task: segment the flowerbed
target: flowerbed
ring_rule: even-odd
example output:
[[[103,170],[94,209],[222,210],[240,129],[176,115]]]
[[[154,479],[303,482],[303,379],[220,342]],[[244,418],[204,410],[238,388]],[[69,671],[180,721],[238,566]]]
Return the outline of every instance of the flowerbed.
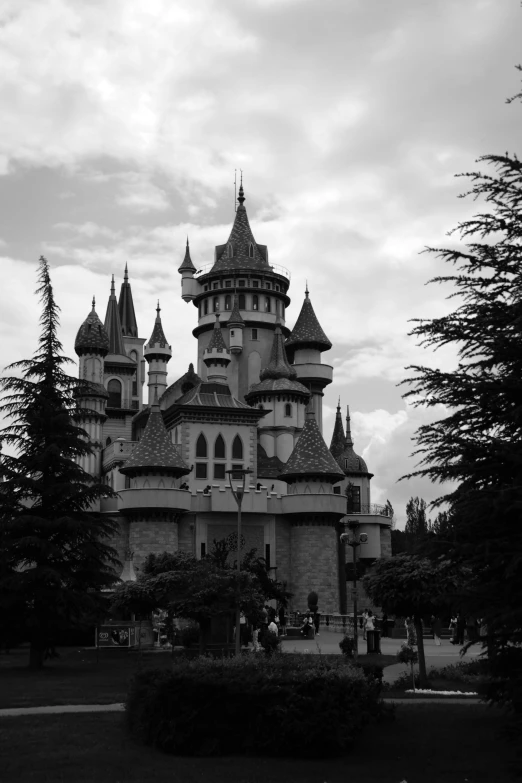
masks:
[[[480,695],[476,692],[454,691],[443,690],[423,689],[417,688],[416,690],[410,689],[406,690],[405,693],[411,694],[413,693],[423,695],[450,696],[478,697]]]
[[[310,757],[326,757],[348,751],[355,737],[368,723],[390,713],[379,697],[378,683],[367,679],[362,672],[342,662],[325,661],[321,656],[301,656],[299,661],[289,660],[286,655],[276,655],[269,659],[257,656],[216,660],[204,658],[176,662],[171,672],[152,670],[137,673],[132,681],[126,704],[127,727],[133,739],[169,753],[181,755],[232,755],[245,754]]]

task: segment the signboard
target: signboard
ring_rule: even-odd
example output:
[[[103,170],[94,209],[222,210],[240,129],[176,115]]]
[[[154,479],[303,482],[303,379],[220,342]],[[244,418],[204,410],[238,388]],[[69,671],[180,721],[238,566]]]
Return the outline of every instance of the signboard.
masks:
[[[97,630],[97,647],[128,647],[135,646],[136,642],[136,630],[134,626],[122,625],[101,626]]]

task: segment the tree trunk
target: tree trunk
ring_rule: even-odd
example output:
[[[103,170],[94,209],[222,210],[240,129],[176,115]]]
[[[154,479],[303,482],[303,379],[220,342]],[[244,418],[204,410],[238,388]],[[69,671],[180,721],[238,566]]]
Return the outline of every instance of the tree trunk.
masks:
[[[422,618],[418,617],[414,617],[414,622],[417,638],[419,665],[419,683],[421,688],[426,688],[428,684],[423,639],[423,629]]]

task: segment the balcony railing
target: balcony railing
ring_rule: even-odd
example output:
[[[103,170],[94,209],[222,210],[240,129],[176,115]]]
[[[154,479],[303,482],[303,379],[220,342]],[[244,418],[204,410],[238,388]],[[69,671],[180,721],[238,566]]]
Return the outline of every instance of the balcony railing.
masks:
[[[125,398],[118,396],[113,396],[109,393],[109,398],[107,401],[106,407],[115,409],[132,410],[139,410],[139,400],[129,398]]]
[[[377,515],[386,517],[391,519],[391,512],[390,507],[376,504],[370,504],[366,505],[353,503],[351,505],[348,501],[347,508],[347,514],[354,515]]]
[[[291,274],[289,270],[282,266],[277,264],[269,264],[266,269],[258,270],[257,275],[260,278],[265,271],[269,271],[273,273],[285,277],[289,282],[291,278]],[[196,278],[207,274],[211,271],[215,264],[215,262],[211,262],[199,268],[194,274]],[[235,273],[242,276],[246,275],[247,270],[231,269],[229,273]],[[221,273],[225,273],[228,270],[220,270]],[[252,276],[252,271],[248,269],[248,273]]]

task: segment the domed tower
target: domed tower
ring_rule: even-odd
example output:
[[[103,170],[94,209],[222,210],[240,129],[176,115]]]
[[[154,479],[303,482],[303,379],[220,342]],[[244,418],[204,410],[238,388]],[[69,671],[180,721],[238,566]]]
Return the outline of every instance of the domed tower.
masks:
[[[187,236],[185,256],[181,264],[178,268],[178,272],[182,275],[182,299],[186,302],[192,301],[196,296],[198,288],[198,284],[194,277],[194,273],[196,272],[196,268],[193,263],[190,254],[189,241]]]
[[[334,458],[348,480],[344,484],[348,499],[348,513],[367,513],[371,504],[370,481],[373,476],[369,471],[365,462],[354,450],[354,445],[351,433],[351,424],[349,406],[347,406],[345,448]]]
[[[302,607],[306,607],[307,595],[312,590],[318,591],[321,610],[326,613],[337,612],[339,605],[338,541],[336,525],[345,512],[345,503],[342,497],[333,494],[332,486],[342,480],[343,473],[329,451],[318,427],[313,409],[308,409],[305,424],[294,450],[278,478],[288,484],[289,497],[285,499],[287,513],[292,514],[290,536],[290,552],[291,576],[288,588],[293,595],[292,606],[302,611]]]
[[[244,190],[241,182],[234,222],[229,238],[225,244],[216,246],[214,262],[199,270],[194,277],[198,289],[192,301],[198,309],[198,325],[193,333],[198,340],[198,373],[204,377],[203,353],[212,337],[215,313],[221,313],[222,327],[228,327],[228,322],[233,312],[233,295],[237,292],[239,313],[243,321],[241,346],[236,340],[239,336],[235,329],[234,340],[230,342],[232,355],[228,373],[228,380],[232,395],[243,401],[251,385],[258,382],[261,368],[268,365],[277,317],[281,318],[281,328],[286,337],[289,332],[284,325],[285,309],[291,301],[287,295],[290,275],[284,268],[269,263],[267,247],[256,242],[251,229],[246,211]],[[237,322],[237,314],[233,313],[234,321]]]
[[[105,328],[95,310],[95,300],[93,296],[92,309],[78,331],[75,341],[75,351],[79,358],[79,378],[85,382],[78,396],[79,406],[84,412],[78,420],[79,425],[88,433],[89,440],[94,447],[94,453],[80,458],[79,463],[84,469],[94,477],[99,478],[101,473],[102,427],[107,417],[105,413],[106,402],[109,396],[103,385],[104,373],[104,358],[109,352],[109,337]]]
[[[160,397],[167,388],[167,365],[172,356],[172,348],[167,342],[162,326],[160,314],[161,310],[158,302],[156,310],[157,314],[153,331],[150,339],[144,348],[144,356],[149,365],[148,374],[148,394],[149,406],[153,399],[154,391],[156,388]]]
[[[178,548],[178,523],[179,513],[190,509],[190,494],[178,488],[181,477],[191,472],[172,443],[165,426],[158,402],[157,390],[154,390],[153,402],[143,436],[120,472],[129,478],[130,487],[120,491],[120,510],[129,520],[128,550],[133,553],[133,561],[139,568],[149,553],[175,552]]]
[[[216,313],[216,318],[211,339],[203,354],[203,361],[207,369],[207,381],[223,384],[227,384],[227,370],[231,360],[230,352],[225,343],[219,321],[219,313]]]
[[[285,344],[290,359],[296,371],[298,380],[309,388],[312,396],[312,405],[315,412],[318,426],[322,433],[322,400],[324,388],[332,382],[333,367],[321,363],[321,353],[330,349],[332,344],[324,332],[319,323],[310,300],[307,286],[305,292],[305,299],[300,313],[293,329]]]
[[[258,425],[259,441],[268,458],[276,457],[284,463],[288,460],[305,423],[305,410],[310,397],[308,389],[296,380],[296,372],[288,363],[281,326],[277,323],[273,339],[270,361],[260,374],[260,382],[251,386],[245,400],[250,406],[270,409]]]

